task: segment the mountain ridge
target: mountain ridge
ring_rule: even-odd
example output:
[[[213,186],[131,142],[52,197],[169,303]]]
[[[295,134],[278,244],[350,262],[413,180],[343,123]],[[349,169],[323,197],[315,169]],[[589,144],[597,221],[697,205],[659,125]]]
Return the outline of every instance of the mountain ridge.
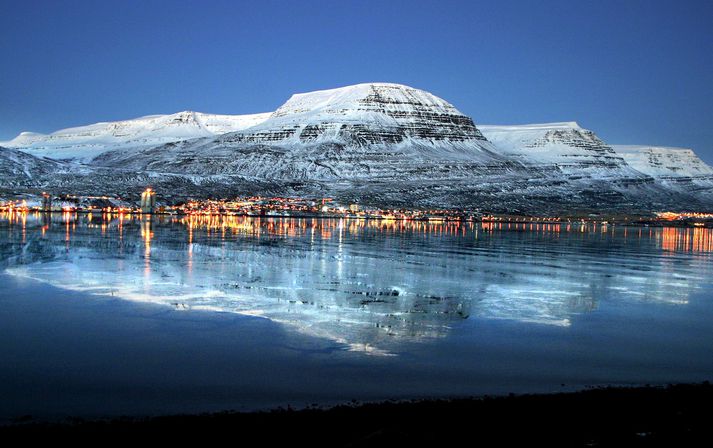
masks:
[[[210,114],[191,111],[183,111],[172,114],[162,115],[148,115],[132,119],[109,122],[101,122],[63,129],[47,134],[25,131],[10,141],[0,142],[0,146],[27,151],[37,155],[61,159],[89,160],[106,151],[120,147],[154,146],[174,141],[186,139],[218,135],[228,132],[253,126],[266,119],[271,113],[240,115],[226,115]]]

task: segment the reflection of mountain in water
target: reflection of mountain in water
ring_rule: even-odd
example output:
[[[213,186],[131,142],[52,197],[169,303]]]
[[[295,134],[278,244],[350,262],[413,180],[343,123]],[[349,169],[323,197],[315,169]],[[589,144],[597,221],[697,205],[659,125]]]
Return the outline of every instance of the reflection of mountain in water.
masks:
[[[713,246],[709,229],[584,228],[556,224],[514,225],[429,224],[417,222],[301,219],[259,219],[240,217],[200,217],[148,220],[57,215],[48,223],[38,215],[0,217],[1,254],[10,273],[32,277],[60,287],[118,296],[125,299],[170,304],[178,309],[205,309],[260,315],[297,328],[301,331],[339,341],[355,349],[383,349],[391,342],[444,336],[451,326],[471,316],[569,326],[571,315],[596,309],[599,300],[642,300],[685,304],[691,291],[703,279]]]

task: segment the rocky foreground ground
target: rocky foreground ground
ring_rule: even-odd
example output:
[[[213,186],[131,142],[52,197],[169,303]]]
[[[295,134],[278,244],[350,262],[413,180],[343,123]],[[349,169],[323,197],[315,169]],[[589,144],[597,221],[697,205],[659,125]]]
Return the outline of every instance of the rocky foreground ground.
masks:
[[[469,446],[627,446],[709,446],[713,439],[713,386],[707,383],[661,387],[615,388],[594,389],[573,393],[478,398],[369,404],[352,404],[326,409],[317,408],[300,410],[285,409],[255,413],[228,412],[212,414],[120,419],[101,421],[70,420],[64,423],[38,423],[27,417],[0,428],[0,438],[7,440],[14,436],[26,441],[44,437],[56,442],[69,440],[93,443],[143,441],[150,442],[196,441],[203,445],[217,443],[227,446],[325,446],[336,447],[389,446],[451,446],[456,443]]]

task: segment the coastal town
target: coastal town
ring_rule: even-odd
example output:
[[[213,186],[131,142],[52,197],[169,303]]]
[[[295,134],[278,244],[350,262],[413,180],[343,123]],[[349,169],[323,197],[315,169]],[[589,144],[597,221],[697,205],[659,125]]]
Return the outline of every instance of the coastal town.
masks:
[[[0,212],[30,212],[129,215],[158,215],[181,216],[204,215],[282,217],[313,217],[388,220],[496,222],[569,222],[640,225],[679,225],[697,227],[713,227],[713,213],[661,211],[647,215],[610,215],[593,213],[567,216],[526,216],[514,214],[496,214],[481,210],[425,209],[383,209],[356,203],[342,204],[331,198],[267,197],[254,196],[225,199],[193,199],[169,205],[158,198],[157,192],[151,188],[147,188],[142,192],[140,202],[115,197],[97,196],[53,195],[44,191],[41,195],[28,195],[24,198],[6,200],[0,199]]]

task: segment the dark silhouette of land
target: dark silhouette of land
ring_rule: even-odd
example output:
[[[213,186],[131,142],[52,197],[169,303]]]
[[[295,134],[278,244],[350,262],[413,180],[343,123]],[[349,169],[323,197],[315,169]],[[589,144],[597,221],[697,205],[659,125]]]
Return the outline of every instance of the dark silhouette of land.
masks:
[[[55,442],[66,440],[96,443],[141,441],[218,443],[235,446],[249,446],[278,444],[339,447],[425,445],[446,446],[450,443],[465,443],[469,446],[533,446],[537,443],[546,446],[709,446],[713,439],[713,386],[707,383],[664,387],[604,388],[572,393],[386,403],[345,405],[327,409],[315,408],[299,410],[285,409],[252,413],[225,412],[212,414],[142,418],[126,418],[98,421],[69,420],[62,423],[33,422],[30,417],[0,428],[0,441],[16,437],[27,442],[40,437]]]

